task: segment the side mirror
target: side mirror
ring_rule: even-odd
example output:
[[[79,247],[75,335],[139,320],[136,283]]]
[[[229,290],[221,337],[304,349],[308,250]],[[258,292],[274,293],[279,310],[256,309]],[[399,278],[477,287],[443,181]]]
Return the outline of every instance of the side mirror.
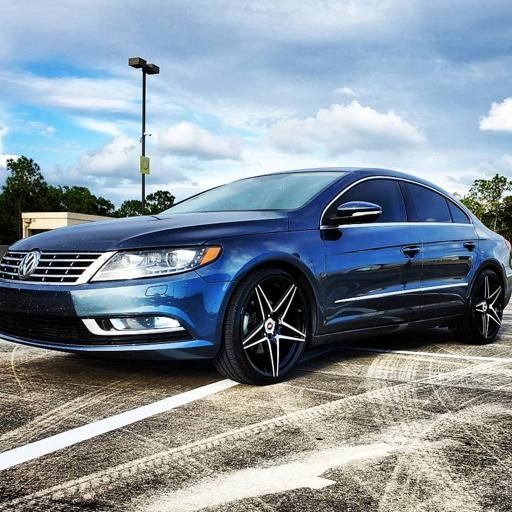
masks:
[[[351,201],[338,206],[335,214],[329,220],[331,224],[357,224],[371,222],[375,221],[382,213],[382,209],[379,205],[372,203],[360,201]]]

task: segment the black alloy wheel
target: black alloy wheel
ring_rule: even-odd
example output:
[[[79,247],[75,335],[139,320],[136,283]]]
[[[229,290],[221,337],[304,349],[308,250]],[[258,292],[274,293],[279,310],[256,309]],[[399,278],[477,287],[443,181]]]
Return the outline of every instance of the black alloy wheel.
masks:
[[[492,270],[485,270],[477,276],[471,292],[471,297],[465,317],[457,332],[458,336],[462,341],[472,343],[484,344],[493,342],[496,338],[499,332],[502,322],[504,303],[504,289],[502,281],[498,275]]]
[[[242,282],[232,299],[228,309],[224,332],[224,344],[215,361],[216,367],[223,375],[243,383],[260,384],[270,384],[284,379],[300,357],[309,338],[311,318],[308,299],[301,282],[283,270],[277,269],[263,269]]]

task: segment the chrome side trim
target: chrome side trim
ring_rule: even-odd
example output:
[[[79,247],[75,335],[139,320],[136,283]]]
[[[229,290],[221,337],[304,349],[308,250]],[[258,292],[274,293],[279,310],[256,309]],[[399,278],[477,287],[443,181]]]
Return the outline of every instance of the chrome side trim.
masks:
[[[460,223],[434,222],[386,222],[380,223],[376,222],[372,223],[348,224],[336,225],[337,226],[321,225],[319,229],[331,229],[346,228],[369,227],[392,226],[416,226],[414,225],[440,226],[468,227],[469,226],[474,227],[474,224]]]
[[[329,229],[346,227],[346,225],[327,226],[322,224],[322,221],[326,212],[332,204],[338,200],[342,195],[355,186],[366,181],[378,179],[385,179],[406,182],[421,186],[443,196],[453,204],[460,208],[460,205],[454,202],[452,198],[448,194],[429,186],[411,179],[399,177],[375,175],[377,176],[368,176],[360,179],[349,185],[336,195],[327,205],[323,210],[320,219],[320,229]],[[418,224],[423,224],[434,225],[437,223],[427,223],[408,222],[404,223],[383,223],[379,225],[388,224],[398,225],[403,224],[411,225]],[[471,216],[466,208],[464,206],[463,210],[470,222],[469,224],[461,224],[464,225],[469,225],[474,226]],[[380,224],[376,223],[372,223],[370,224],[349,225],[353,227],[360,226],[366,226],[370,225],[375,226]],[[454,223],[438,223],[436,224],[451,225],[457,225]]]
[[[427,287],[410,289],[381,293],[371,294],[362,296],[358,296],[350,298],[342,299],[335,300],[334,303],[340,303],[356,301],[372,299],[405,294],[427,291],[432,290],[449,288],[462,287],[468,287],[467,281],[462,283],[453,284],[445,285],[439,285]]]
[[[157,329],[147,329],[139,330],[123,331],[119,331],[114,329],[110,330],[106,330],[102,329],[95,319],[82,319],[82,321],[88,330],[93,334],[99,336],[118,336],[135,335],[156,334],[178,332],[183,332],[186,330],[182,327],[177,327]]]

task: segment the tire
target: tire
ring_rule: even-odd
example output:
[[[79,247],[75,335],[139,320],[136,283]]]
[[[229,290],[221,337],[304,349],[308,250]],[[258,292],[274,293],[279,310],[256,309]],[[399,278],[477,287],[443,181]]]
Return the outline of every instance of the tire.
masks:
[[[303,283],[287,272],[278,268],[263,268],[246,277],[239,285],[229,302],[223,328],[223,343],[218,355],[214,360],[214,365],[223,376],[244,384],[267,385],[282,381],[287,377],[301,356],[309,339],[311,331],[312,317],[310,305]]]
[[[457,338],[464,343],[477,344],[487,344],[495,341],[501,326],[504,304],[504,300],[505,292],[502,280],[495,271],[489,269],[481,272],[476,278],[471,290],[471,294],[466,311],[463,319],[455,332]]]

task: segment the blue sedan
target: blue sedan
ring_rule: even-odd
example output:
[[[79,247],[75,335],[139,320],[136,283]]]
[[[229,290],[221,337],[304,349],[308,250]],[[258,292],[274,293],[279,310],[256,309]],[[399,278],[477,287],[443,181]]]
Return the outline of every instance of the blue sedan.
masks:
[[[0,263],[0,338],[19,343],[68,352],[115,353],[135,357],[210,358],[222,374],[243,383],[270,384],[287,377],[307,347],[422,326],[449,326],[460,340],[470,343],[490,343],[498,336],[504,308],[510,299],[512,274],[509,242],[487,228],[456,199],[438,187],[416,177],[382,169],[328,168],[284,172],[240,180],[193,196],[157,216],[147,216],[75,226],[37,235],[13,244]]]

